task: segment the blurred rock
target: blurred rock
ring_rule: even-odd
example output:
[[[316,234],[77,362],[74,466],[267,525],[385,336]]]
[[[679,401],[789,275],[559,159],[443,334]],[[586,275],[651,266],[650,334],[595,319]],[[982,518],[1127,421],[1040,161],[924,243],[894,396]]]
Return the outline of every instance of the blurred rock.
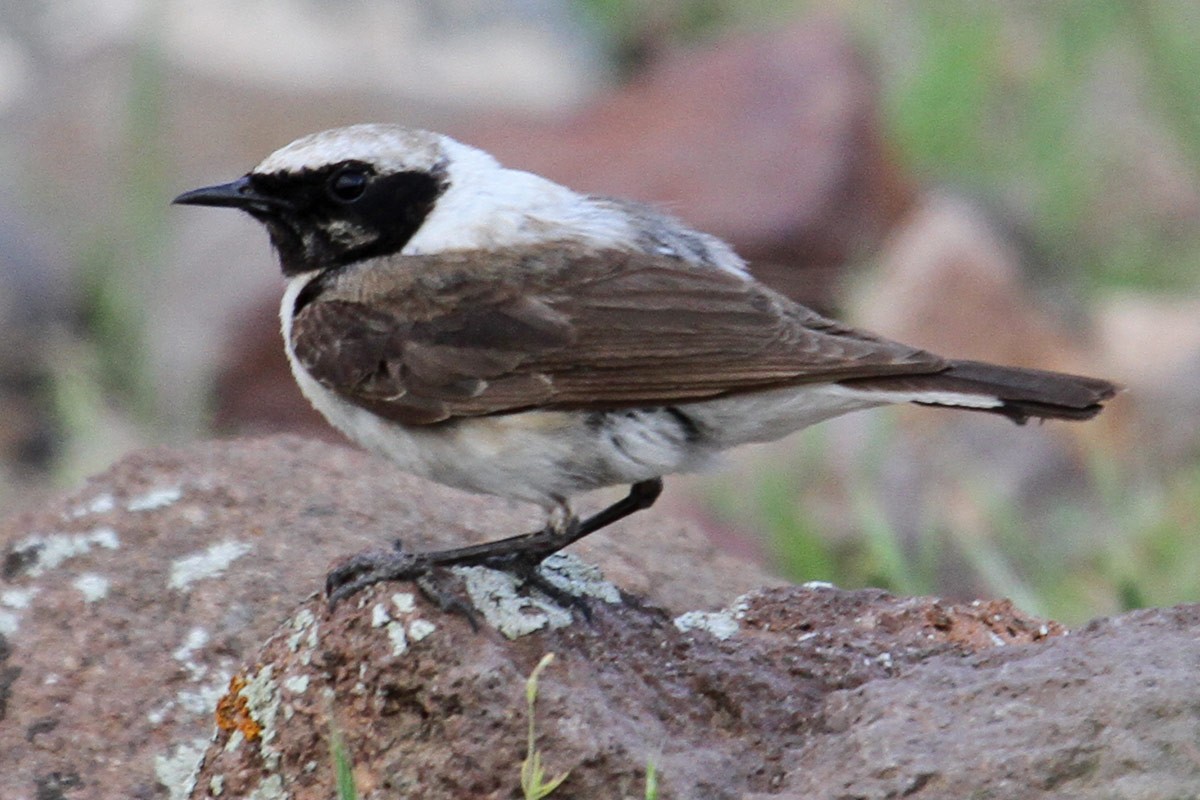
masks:
[[[211,737],[215,705],[241,662],[303,598],[321,589],[324,573],[337,559],[399,539],[415,549],[476,541],[540,527],[539,513],[494,499],[462,494],[404,475],[362,453],[290,437],[199,445],[185,451],[162,450],[133,456],[70,496],[0,525],[0,798],[159,798],[164,783],[182,798],[182,786]],[[772,579],[750,565],[716,554],[702,534],[654,509],[572,550],[601,564],[618,586],[676,614],[695,607],[716,607]],[[53,784],[77,790],[48,795],[39,788]]]
[[[1139,443],[1138,450],[1159,468],[1169,470],[1200,455],[1200,300],[1127,292],[1114,294],[1100,303],[1096,316],[1098,350],[1115,375],[1119,375],[1134,406],[1134,433],[1131,438]]]
[[[812,14],[798,23],[779,30],[728,36],[705,47],[665,52],[629,84],[569,118],[551,122],[492,119],[454,125],[451,133],[496,155],[504,164],[532,171],[584,192],[633,198],[659,205],[692,226],[725,239],[751,264],[756,276],[802,302],[827,309],[833,307],[840,271],[848,260],[872,249],[914,201],[911,180],[890,156],[881,127],[875,81],[843,22]]]
[[[331,441],[346,441],[344,437],[323,418],[300,393],[284,354],[276,303],[266,299],[252,307],[246,308],[241,316],[227,328],[224,359],[209,388],[210,422],[213,430],[227,434],[259,435],[274,433],[299,432]]]
[[[59,251],[38,232],[25,214],[13,208],[7,200],[0,204],[0,341],[4,341],[0,351],[0,508],[11,491],[25,491],[37,481],[44,481],[62,447],[62,424],[54,402],[55,340],[66,337],[74,315],[74,297],[69,284],[69,266]]]
[[[1082,335],[1062,322],[1059,313],[1036,291],[1028,276],[1020,244],[1001,232],[993,216],[969,201],[946,194],[925,193],[911,215],[895,228],[878,255],[878,266],[863,284],[850,313],[856,323],[885,335],[947,356],[1071,372],[1087,372],[1094,368]]]

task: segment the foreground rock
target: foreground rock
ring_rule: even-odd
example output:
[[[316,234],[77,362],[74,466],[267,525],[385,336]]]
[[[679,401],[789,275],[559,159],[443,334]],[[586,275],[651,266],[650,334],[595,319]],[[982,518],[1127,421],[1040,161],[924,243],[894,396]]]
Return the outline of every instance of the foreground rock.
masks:
[[[405,476],[373,458],[346,448],[285,437],[203,445],[184,451],[159,451],[131,457],[65,500],[39,512],[0,522],[0,799],[178,798],[212,734],[214,709],[234,674],[300,601],[320,589],[325,571],[339,558],[401,538],[413,548],[441,546],[531,529],[540,522],[528,509],[448,490]],[[771,579],[750,565],[718,556],[702,534],[654,510],[577,549],[625,588],[677,613],[696,607],[714,607]]]
[[[547,774],[571,773],[553,798],[643,798],[647,765],[654,764],[663,798],[1080,798],[1189,796],[1200,782],[1195,664],[1200,661],[1200,606],[1132,613],[1072,632],[1026,617],[1001,601],[960,605],[816,585],[748,591],[769,579],[751,567],[718,557],[697,533],[652,512],[576,550],[604,568],[611,584],[573,555],[556,560],[546,578],[589,598],[590,623],[489,570],[462,570],[446,584],[474,606],[479,632],[462,613],[443,613],[407,583],[378,586],[331,611],[312,591],[333,559],[399,535],[418,548],[531,525],[523,510],[422,484],[353,451],[290,438],[216,444],[134,457],[56,508],[11,521],[0,532],[3,573],[0,604],[0,796],[34,800],[93,798],[329,798],[335,796],[331,735],[341,736],[361,798],[516,798],[526,745],[525,678],[547,651],[558,657],[542,675],[537,708],[538,745]]]
[[[192,796],[333,797],[332,730],[343,739],[361,797],[514,798],[526,749],[525,678],[547,651],[558,657],[540,679],[537,711],[538,747],[549,775],[570,772],[560,796],[579,798],[642,797],[647,765],[654,764],[662,798],[1049,798],[1186,796],[1200,778],[1200,767],[1187,746],[1200,731],[1192,706],[1200,609],[1143,612],[1093,625],[1069,636],[997,602],[961,606],[820,587],[779,589],[747,595],[726,612],[670,615],[625,600],[593,601],[593,620],[508,640],[491,628],[475,633],[462,618],[443,615],[405,587],[380,587],[331,615],[315,600],[300,608],[235,678],[218,714],[219,734],[209,747]],[[495,623],[523,613],[539,621],[544,615],[535,601],[516,601],[502,580],[487,602]],[[468,584],[486,579],[482,571],[466,576]]]

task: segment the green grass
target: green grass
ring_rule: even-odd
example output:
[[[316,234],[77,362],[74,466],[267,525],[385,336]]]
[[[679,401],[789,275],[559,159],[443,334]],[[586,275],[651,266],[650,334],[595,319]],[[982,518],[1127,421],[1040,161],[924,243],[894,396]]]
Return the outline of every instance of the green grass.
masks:
[[[1200,19],[1186,2],[1129,3],[1124,0],[1067,0],[1063,2],[999,4],[942,0],[915,0],[881,13],[878,7],[858,7],[855,18],[870,47],[880,54],[885,124],[901,158],[922,178],[949,182],[1021,206],[1021,216],[1030,222],[1035,240],[1050,261],[1095,290],[1117,286],[1170,290],[1200,287],[1200,232],[1176,218],[1170,208],[1146,210],[1133,199],[1122,201],[1130,170],[1144,169],[1139,132],[1121,131],[1129,120],[1105,118],[1111,95],[1120,95],[1116,106],[1136,115],[1172,149],[1177,167],[1195,182],[1200,162],[1200,82],[1194,80],[1200,61],[1195,42],[1200,35]],[[888,42],[902,29],[912,47],[899,54]],[[1154,182],[1134,171],[1134,182]]]
[[[353,774],[353,765],[348,753],[342,736],[339,731],[333,730],[331,737],[331,756],[334,764],[335,774],[335,783],[337,794],[337,800],[358,800],[358,794],[355,780]]]
[[[554,653],[546,653],[532,671],[527,680],[525,690],[528,720],[526,757],[521,764],[520,783],[524,800],[542,800],[554,792],[569,776],[569,772],[564,772],[553,778],[547,778],[540,751],[537,746],[535,710],[540,674],[553,662]]]
[[[849,21],[879,75],[883,123],[894,152],[920,180],[949,183],[1014,208],[1055,275],[1099,291],[1118,286],[1168,291],[1200,288],[1200,231],[1161,200],[1159,207],[1120,197],[1133,184],[1156,182],[1144,176],[1143,133],[1128,130],[1129,119],[1105,117],[1116,108],[1139,119],[1172,151],[1176,169],[1195,184],[1200,177],[1200,52],[1200,19],[1191,0],[1072,0],[995,3],[982,0],[910,0],[885,4],[842,4],[842,16]],[[575,0],[585,18],[591,20],[615,54],[634,50],[644,38],[693,43],[736,27],[766,27],[802,17],[802,11],[828,12],[827,3],[717,0],[680,0],[665,6],[644,0]]]

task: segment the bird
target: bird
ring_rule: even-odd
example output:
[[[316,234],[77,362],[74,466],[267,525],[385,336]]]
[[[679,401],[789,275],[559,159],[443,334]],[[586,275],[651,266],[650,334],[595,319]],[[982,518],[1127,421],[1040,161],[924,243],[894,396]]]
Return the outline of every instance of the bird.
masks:
[[[301,392],[331,424],[357,443],[407,471],[452,487],[536,504],[546,511],[543,529],[433,552],[375,551],[355,555],[327,575],[326,592],[333,602],[381,581],[415,579],[446,566],[491,566],[534,580],[542,560],[603,527],[654,504],[665,475],[701,469],[730,447],[773,440],[847,412],[900,403],[992,413],[1022,423],[1029,419],[1089,420],[1119,388],[1098,378],[944,357],[828,318],[759,283],[731,247],[648,204],[577,192],[535,174],[502,166],[492,155],[439,133],[391,124],[359,124],[307,135],[277,150],[237,180],[182,193],[174,204],[238,208],[265,226],[286,282],[279,313],[286,355]],[[617,484],[630,487],[627,496],[588,517],[576,516],[570,502],[580,493]]]

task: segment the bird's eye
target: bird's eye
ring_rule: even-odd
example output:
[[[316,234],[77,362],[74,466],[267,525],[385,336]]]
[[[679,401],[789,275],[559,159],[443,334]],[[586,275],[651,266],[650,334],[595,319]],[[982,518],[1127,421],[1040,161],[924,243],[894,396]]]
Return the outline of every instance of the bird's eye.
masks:
[[[362,197],[368,184],[369,176],[363,169],[356,167],[344,167],[333,174],[328,183],[329,194],[337,201],[343,203],[351,203]]]

